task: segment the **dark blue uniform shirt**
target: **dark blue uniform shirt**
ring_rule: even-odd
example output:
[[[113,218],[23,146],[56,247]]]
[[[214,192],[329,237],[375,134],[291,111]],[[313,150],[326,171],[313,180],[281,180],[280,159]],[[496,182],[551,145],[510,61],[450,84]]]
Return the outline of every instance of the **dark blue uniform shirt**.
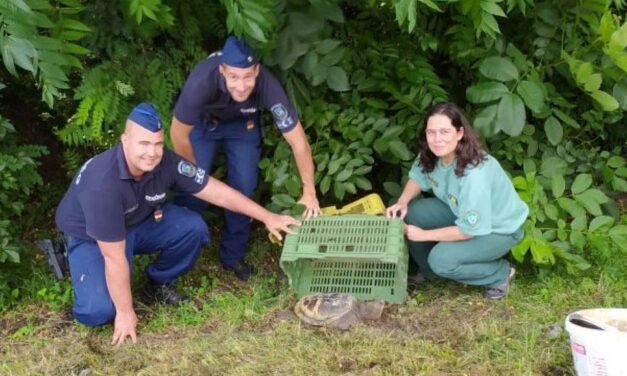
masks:
[[[282,132],[288,132],[296,126],[299,120],[296,111],[279,82],[266,68],[260,65],[260,71],[253,91],[248,99],[241,103],[233,100],[226,88],[225,78],[219,73],[220,57],[220,52],[216,52],[198,64],[189,76],[177,101],[174,111],[175,117],[183,123],[196,126],[238,118],[246,119],[258,116],[257,112],[263,108],[270,110],[278,129]]]
[[[145,173],[140,181],[135,181],[128,169],[121,144],[93,157],[84,164],[74,178],[56,212],[56,224],[63,232],[73,237],[111,242],[125,240],[126,231],[152,217],[155,210],[166,201],[166,191],[171,187],[183,192],[194,194],[202,190],[207,184],[209,177],[203,169],[197,167],[183,159],[172,151],[165,149],[161,162],[153,171]]]

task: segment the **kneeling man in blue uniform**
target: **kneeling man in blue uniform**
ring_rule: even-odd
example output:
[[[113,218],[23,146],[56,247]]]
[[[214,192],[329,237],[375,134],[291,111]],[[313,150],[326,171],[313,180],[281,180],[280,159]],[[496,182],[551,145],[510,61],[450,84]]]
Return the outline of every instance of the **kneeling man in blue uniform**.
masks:
[[[121,344],[128,335],[135,343],[137,318],[133,306],[131,287],[131,276],[134,254],[159,253],[158,257],[146,267],[149,282],[144,293],[150,299],[176,304],[186,298],[172,286],[176,278],[185,273],[193,266],[203,246],[209,243],[209,234],[206,224],[196,212],[166,202],[166,191],[171,188],[233,211],[242,213],[263,222],[271,233],[281,236],[280,231],[290,232],[288,225],[299,224],[294,218],[271,213],[245,196],[216,179],[210,178],[206,171],[187,161],[173,152],[164,148],[164,135],[159,115],[151,104],[143,103],[134,108],[127,120],[120,144],[88,160],[77,173],[56,212],[56,223],[68,240],[69,265],[74,292],[73,314],[76,320],[86,325],[93,326],[114,322],[113,344]]]
[[[295,108],[278,81],[271,72],[260,64],[253,50],[244,40],[231,36],[226,41],[222,50],[213,53],[197,65],[189,76],[175,106],[171,129],[171,139],[176,152],[210,173],[216,154],[221,147],[226,157],[228,184],[250,198],[257,184],[261,149],[261,110],[266,109],[271,112],[276,126],[291,147],[303,186],[303,194],[298,202],[305,206],[304,217],[321,214],[314,183],[314,166],[309,144]],[[247,280],[253,273],[253,268],[244,261],[250,230],[250,217],[227,210],[219,251],[221,262],[225,269],[232,270],[241,280]],[[206,209],[206,204],[190,195],[182,195],[176,198],[176,203],[201,213]]]

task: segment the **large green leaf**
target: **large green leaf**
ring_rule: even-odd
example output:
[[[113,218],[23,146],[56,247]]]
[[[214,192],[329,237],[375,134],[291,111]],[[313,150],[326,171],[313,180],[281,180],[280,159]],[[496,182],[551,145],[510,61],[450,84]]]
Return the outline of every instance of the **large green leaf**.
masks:
[[[545,99],[544,92],[541,86],[535,82],[526,80],[524,80],[519,83],[517,88],[517,92],[523,100],[527,107],[536,113],[540,112],[544,109],[545,103]]]
[[[622,110],[627,111],[627,82],[622,81],[624,82],[618,82],[614,85],[613,90],[613,97],[617,99]]]
[[[607,216],[596,216],[590,223],[589,227],[589,231],[591,232],[595,231],[600,228],[607,225],[611,226],[614,222],[614,218]]]
[[[601,87],[602,79],[602,78],[601,74],[597,73],[590,75],[587,79],[584,84],[584,89],[589,92],[591,92],[597,90]]]
[[[341,41],[334,39],[326,39],[321,41],[316,44],[316,52],[323,55],[329,54],[330,52],[339,46],[340,46],[341,42]]]
[[[346,169],[337,174],[335,179],[337,182],[341,182],[345,181],[350,177],[352,176],[353,170],[351,169]]]
[[[571,190],[573,194],[579,194],[583,192],[591,186],[592,182],[592,176],[589,174],[579,174],[575,179],[571,187]]]
[[[292,197],[286,194],[276,194],[272,196],[272,201],[278,205],[282,207],[287,208],[293,206],[296,202]]]
[[[531,237],[529,236],[525,236],[525,238],[519,243],[511,249],[512,255],[520,264],[524,261],[524,257],[528,250],[529,250],[531,243]]]
[[[485,58],[479,67],[480,72],[486,77],[495,80],[505,82],[518,79],[519,75],[518,71],[514,64],[507,58],[496,56]]]
[[[500,125],[495,121],[497,110],[497,105],[490,105],[481,110],[475,117],[473,124],[476,129],[484,136],[492,136],[500,131]]]
[[[582,127],[571,117],[557,108],[553,108],[552,111],[555,116],[556,116],[566,124],[572,127],[578,129]]]
[[[493,15],[502,17],[506,17],[506,15],[500,6],[495,3],[497,2],[485,1],[481,1],[480,6],[484,11]]]
[[[591,63],[587,62],[581,64],[578,68],[575,76],[576,80],[579,84],[585,84],[588,79],[593,73],[593,67]]]
[[[327,175],[322,180],[320,184],[320,191],[322,194],[326,194],[328,191],[330,187],[332,180],[331,176]]]
[[[552,192],[555,198],[558,198],[562,196],[565,190],[565,180],[563,176],[559,174],[554,174],[551,178],[551,186]]]
[[[335,181],[333,185],[333,189],[335,197],[340,200],[342,200],[343,199],[346,192],[344,184],[341,182]]]
[[[402,160],[408,160],[412,159],[412,154],[405,144],[405,143],[400,140],[396,139],[398,140],[394,140],[390,141],[389,146],[389,150],[397,157]]]
[[[356,186],[363,190],[368,191],[372,190],[372,186],[371,181],[363,177],[359,176],[354,178],[354,182]]]
[[[345,21],[342,9],[339,4],[335,1],[321,0],[309,0],[312,6],[315,14],[323,17],[331,21],[339,23],[343,23]]]
[[[557,199],[558,204],[565,210],[574,218],[587,215],[585,209],[581,206],[574,200],[566,197],[562,197]]]
[[[618,225],[614,227],[609,231],[610,238],[615,242],[616,246],[617,245],[624,251],[622,252],[627,252],[627,225]]]
[[[555,117],[551,116],[546,119],[544,126],[545,132],[549,140],[552,145],[556,145],[560,143],[562,139],[563,135],[563,129],[561,124]]]
[[[498,105],[496,121],[504,132],[511,136],[516,136],[520,135],[524,127],[526,120],[526,116],[523,102],[518,95],[509,93],[504,95]]]
[[[587,211],[591,214],[595,216],[599,216],[603,214],[602,213],[599,203],[598,203],[592,198],[584,193],[584,194],[574,196],[575,200],[580,204],[584,206]]]
[[[340,92],[349,90],[350,88],[347,75],[343,68],[336,66],[329,68],[328,75],[326,80],[327,84],[332,90]]]
[[[543,158],[541,168],[541,174],[546,177],[550,178],[557,174],[564,175],[566,171],[568,166],[567,162],[563,159],[556,156],[551,157]]]
[[[570,235],[569,236],[569,240],[570,242],[576,249],[583,250],[586,244],[586,239],[582,232],[580,231],[571,231]]]
[[[504,94],[509,92],[509,90],[503,83],[497,82],[491,81],[493,82],[486,82],[475,85],[470,87],[466,90],[466,94],[469,100],[474,103],[483,103],[493,101],[501,98]]]
[[[533,239],[530,247],[532,256],[534,263],[539,264],[555,264],[555,259],[551,247],[544,239]]]
[[[618,109],[619,105],[618,101],[614,97],[609,94],[601,90],[597,90],[593,92],[592,91],[591,96],[600,104],[604,111],[613,111]]]
[[[400,196],[401,192],[401,187],[398,183],[394,182],[384,182],[383,185],[385,191],[389,194],[394,197],[396,197]]]

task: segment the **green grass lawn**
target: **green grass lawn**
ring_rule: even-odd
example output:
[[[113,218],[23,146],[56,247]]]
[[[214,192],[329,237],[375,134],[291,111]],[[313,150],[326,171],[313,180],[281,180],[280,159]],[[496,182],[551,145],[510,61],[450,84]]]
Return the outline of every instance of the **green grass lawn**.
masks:
[[[588,307],[626,306],[625,281],[590,271],[582,275],[543,274],[522,270],[518,273],[508,297],[501,301],[486,301],[480,289],[442,280],[418,287],[403,305],[387,305],[380,321],[361,323],[347,331],[306,326],[288,315],[296,300],[278,266],[280,250],[265,241],[265,235],[259,230],[251,248],[251,259],[260,269],[258,277],[245,285],[217,267],[215,246],[206,250],[193,271],[180,284],[193,298],[192,302],[179,307],[136,305],[140,319],[138,344],[114,348],[109,345],[112,333],[111,326],[94,329],[75,324],[69,315],[70,299],[68,282],[58,283],[47,275],[42,260],[34,262],[34,276],[25,284],[24,289],[38,292],[0,315],[0,374],[5,375],[347,375],[567,375],[574,374],[567,332],[562,330],[564,319],[569,312]],[[136,291],[144,279],[139,268],[149,260],[141,259],[136,268]]]

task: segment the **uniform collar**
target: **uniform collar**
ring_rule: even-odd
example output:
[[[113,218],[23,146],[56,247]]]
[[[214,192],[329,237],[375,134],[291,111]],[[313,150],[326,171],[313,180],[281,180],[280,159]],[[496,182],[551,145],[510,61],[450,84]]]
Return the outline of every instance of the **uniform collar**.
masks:
[[[449,163],[450,164],[444,165],[441,158],[438,158],[438,167],[442,170],[449,170],[455,166],[457,165],[457,158],[453,159],[454,160]]]
[[[122,143],[117,143],[115,152],[118,165],[119,175],[121,180],[134,180],[134,178],[130,172],[128,168],[123,150]],[[147,180],[152,178],[154,174],[161,169],[161,161],[152,171],[144,173],[144,174],[141,180]],[[164,155],[166,151],[164,148]],[[164,157],[162,156],[162,162]]]
[[[132,180],[134,179],[129,170],[126,161],[123,150],[122,143],[117,143],[115,152],[118,166],[119,174],[121,180]]]

